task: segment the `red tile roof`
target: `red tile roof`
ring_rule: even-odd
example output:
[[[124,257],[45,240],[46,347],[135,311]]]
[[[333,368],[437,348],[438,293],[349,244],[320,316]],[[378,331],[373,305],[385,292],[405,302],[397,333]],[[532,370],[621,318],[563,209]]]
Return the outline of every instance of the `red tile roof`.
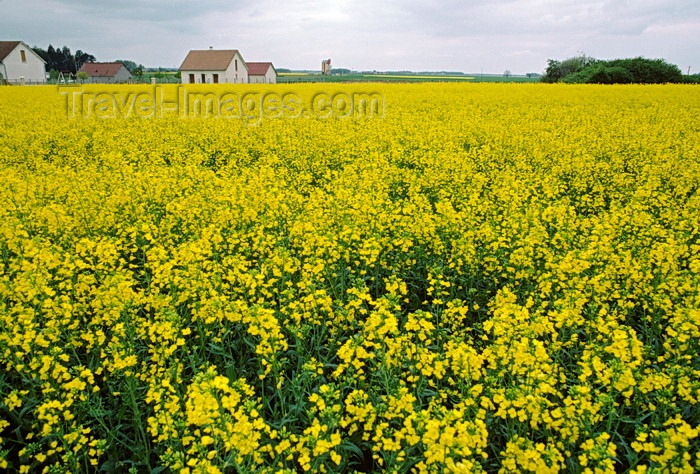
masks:
[[[240,55],[237,50],[211,50],[191,50],[183,62],[179,69],[182,71],[191,70],[199,71],[200,70],[210,70],[223,71],[227,69],[237,53]],[[242,61],[244,66],[246,61]]]
[[[270,67],[273,67],[271,62],[247,62],[249,75],[265,75]]]
[[[86,72],[90,77],[95,76],[99,77],[112,76],[116,75],[116,74],[123,65],[122,63],[116,62],[111,63],[84,63],[81,67],[78,72]]]
[[[19,41],[0,41],[0,61],[3,61],[21,42]]]

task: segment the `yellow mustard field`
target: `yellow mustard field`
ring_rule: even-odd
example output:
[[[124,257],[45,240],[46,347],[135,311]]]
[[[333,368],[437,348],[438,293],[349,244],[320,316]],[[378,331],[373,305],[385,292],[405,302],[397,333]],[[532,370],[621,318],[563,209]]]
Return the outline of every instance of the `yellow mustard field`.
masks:
[[[394,472],[689,472],[700,471],[700,88],[693,86],[591,86],[432,83],[409,84],[199,85],[199,114],[172,109],[183,86],[1,87],[0,101],[0,469],[16,472]],[[382,99],[373,115],[352,99],[358,93]],[[226,93],[233,105],[222,113]],[[157,109],[163,96],[171,110]]]

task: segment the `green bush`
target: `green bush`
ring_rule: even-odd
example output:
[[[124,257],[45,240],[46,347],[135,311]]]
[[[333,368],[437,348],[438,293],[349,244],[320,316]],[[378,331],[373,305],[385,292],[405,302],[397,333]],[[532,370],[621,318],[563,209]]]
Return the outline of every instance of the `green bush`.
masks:
[[[547,68],[544,75],[540,79],[541,82],[552,83],[558,82],[570,75],[577,73],[585,68],[594,65],[597,61],[597,60],[584,54],[561,61],[549,59]]]
[[[689,84],[700,84],[700,75],[694,74],[696,75],[682,75],[682,77],[680,81],[679,80],[680,83]]]
[[[568,75],[565,77],[561,78],[558,82],[573,84],[582,83],[587,83],[591,82],[591,78],[594,72],[595,72],[599,69],[596,67],[592,67],[590,68],[586,68],[576,72]]]
[[[591,77],[589,82],[592,83],[603,84],[630,83],[634,82],[631,73],[626,69],[619,66],[603,66],[594,72]]]
[[[629,59],[618,59],[606,62],[606,64],[612,67],[620,67],[626,69],[632,75],[632,82],[637,83],[663,83],[680,82],[682,78],[682,74],[679,68],[675,65],[667,63],[664,59],[647,59],[640,57]]]
[[[631,83],[652,84],[665,83],[694,82],[691,80],[685,79],[677,65],[669,64],[663,59],[647,59],[642,57],[610,60],[604,61],[582,56],[562,61],[548,60],[548,67],[542,82],[587,83],[608,84]]]

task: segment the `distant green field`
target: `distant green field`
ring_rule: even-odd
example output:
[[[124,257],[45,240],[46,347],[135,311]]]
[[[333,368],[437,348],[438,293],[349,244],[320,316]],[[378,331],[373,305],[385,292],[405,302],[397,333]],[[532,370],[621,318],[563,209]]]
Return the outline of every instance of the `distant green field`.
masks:
[[[320,82],[327,82],[331,83],[346,82],[517,82],[521,83],[526,82],[538,82],[540,78],[529,78],[521,76],[515,76],[505,77],[501,75],[481,75],[463,76],[463,77],[451,75],[442,77],[437,75],[394,75],[372,74],[348,74],[327,76],[316,74],[296,74],[284,73],[277,76],[277,83]]]

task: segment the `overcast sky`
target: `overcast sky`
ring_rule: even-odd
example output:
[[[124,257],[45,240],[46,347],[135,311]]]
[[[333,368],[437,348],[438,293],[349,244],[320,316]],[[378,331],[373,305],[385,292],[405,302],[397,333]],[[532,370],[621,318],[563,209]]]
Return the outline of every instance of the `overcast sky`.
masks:
[[[608,0],[593,2],[566,0],[459,1],[323,0],[254,1],[194,0],[0,0],[0,40],[23,40],[31,46],[66,45],[73,51],[80,49],[96,56],[99,61],[129,59],[147,66],[179,67],[189,49],[239,49],[246,61],[272,61],[276,67],[299,69],[320,69],[321,59],[332,58],[332,66],[361,70],[461,71],[468,73],[502,73],[506,68],[517,74],[543,71],[548,58],[564,59],[581,52],[600,59],[640,56],[665,59],[679,66],[683,71],[700,72],[700,0]]]

